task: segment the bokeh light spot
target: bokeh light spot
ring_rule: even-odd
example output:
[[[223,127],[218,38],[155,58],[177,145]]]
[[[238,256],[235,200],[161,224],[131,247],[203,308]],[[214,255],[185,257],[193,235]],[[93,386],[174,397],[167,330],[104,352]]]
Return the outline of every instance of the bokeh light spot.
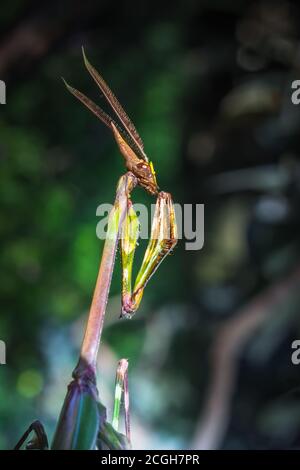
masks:
[[[36,370],[28,369],[20,374],[17,383],[17,389],[19,393],[23,396],[27,398],[33,398],[41,392],[43,385],[43,379],[40,373]]]

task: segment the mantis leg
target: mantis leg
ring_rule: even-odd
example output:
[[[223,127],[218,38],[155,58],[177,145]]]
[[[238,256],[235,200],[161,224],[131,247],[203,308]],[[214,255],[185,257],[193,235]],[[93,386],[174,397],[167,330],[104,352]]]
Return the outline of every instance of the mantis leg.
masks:
[[[125,359],[121,359],[118,364],[116,375],[115,395],[113,416],[112,425],[115,430],[118,431],[122,397],[124,397],[125,426],[126,436],[130,444],[131,437],[130,434],[130,425],[129,402],[128,375],[128,361]]]
[[[147,247],[141,267],[139,271],[132,292],[132,268],[135,249],[137,244],[138,234],[138,219],[131,204],[128,207],[128,211],[124,221],[121,239],[122,267],[123,267],[122,282],[122,311],[121,316],[130,318],[138,308],[141,301],[146,284],[164,259],[176,245],[177,241],[177,230],[174,206],[170,194],[165,192],[160,192],[157,199],[151,231],[151,237]]]
[[[43,426],[41,422],[37,420],[32,423],[28,428],[15,446],[14,450],[20,450],[23,445],[31,433],[34,432],[35,435],[33,439],[30,440],[26,446],[26,450],[48,450],[48,440]]]
[[[120,450],[131,449],[130,434],[129,407],[128,375],[127,373],[128,369],[128,361],[125,359],[121,359],[118,363],[116,375],[115,396],[112,423],[111,425],[107,420],[105,407],[99,403],[100,417],[100,423],[97,444],[97,448],[100,450]],[[121,405],[124,405],[125,423],[125,429],[126,435],[119,432],[119,423],[120,419]]]
[[[107,232],[102,257],[91,306],[81,351],[81,362],[89,364],[95,371],[98,350],[103,326],[104,318],[108,296],[115,260],[119,238],[121,235],[121,228],[131,202],[130,197],[131,192],[137,183],[137,179],[132,173],[128,172],[120,178],[117,188],[116,197],[114,205],[109,216]]]

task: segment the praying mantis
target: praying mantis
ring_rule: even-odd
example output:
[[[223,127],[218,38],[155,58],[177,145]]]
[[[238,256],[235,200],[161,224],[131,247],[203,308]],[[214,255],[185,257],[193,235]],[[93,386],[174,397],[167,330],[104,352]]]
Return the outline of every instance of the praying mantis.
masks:
[[[121,359],[117,368],[114,407],[112,424],[108,423],[105,408],[100,401],[96,383],[96,363],[118,242],[120,246],[122,267],[121,318],[131,318],[137,310],[141,302],[146,285],[163,260],[173,249],[177,242],[177,227],[173,202],[170,194],[159,190],[153,165],[146,155],[143,142],[136,129],[121,105],[102,77],[90,63],[82,49],[84,62],[87,70],[96,83],[117,117],[118,123],[84,94],[71,86],[63,79],[68,90],[78,99],[111,130],[120,151],[124,158],[127,171],[118,181],[115,202],[109,216],[107,232],[98,275],[78,363],[72,374],[73,379],[69,386],[52,443],[50,449],[119,449],[130,448],[129,399],[127,367],[128,363],[126,359]],[[153,219],[150,239],[139,271],[133,285],[132,276],[134,256],[139,236],[139,221],[132,204],[131,194],[137,184],[152,196],[157,197]],[[42,424],[36,420],[27,430],[14,448],[19,449],[25,445],[29,449],[48,449],[48,440]],[[126,436],[118,432],[122,398],[124,398],[125,430]],[[28,439],[33,433],[33,438],[26,444]]]
[[[116,114],[123,126],[123,129],[105,112],[82,93],[65,82],[68,90],[98,117],[112,131],[121,153],[124,157],[127,170],[134,176],[136,183],[146,190],[150,195],[157,196],[157,202],[152,225],[151,236],[143,261],[132,291],[132,269],[135,249],[138,237],[138,220],[130,199],[130,193],[128,194],[127,209],[123,226],[123,232],[120,238],[122,258],[122,305],[121,316],[131,317],[139,307],[147,282],[165,257],[175,247],[177,240],[177,232],[174,207],[170,193],[159,192],[156,176],[152,162],[148,158],[144,150],[144,144],[135,127],[117,99],[101,76],[89,62],[83,50],[84,61],[87,69]],[[122,176],[120,184],[125,184]]]

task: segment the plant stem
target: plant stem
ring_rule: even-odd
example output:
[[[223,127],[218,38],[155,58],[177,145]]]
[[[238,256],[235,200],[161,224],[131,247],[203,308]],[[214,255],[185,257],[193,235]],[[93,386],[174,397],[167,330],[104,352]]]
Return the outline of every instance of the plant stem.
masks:
[[[136,177],[132,173],[128,172],[120,178],[117,189],[115,203],[109,216],[108,229],[99,270],[88,319],[81,350],[79,364],[90,367],[94,373],[96,370],[96,365],[97,357],[103,326],[105,314],[114,266],[117,248],[121,227],[126,214],[128,201],[131,192],[137,183]]]

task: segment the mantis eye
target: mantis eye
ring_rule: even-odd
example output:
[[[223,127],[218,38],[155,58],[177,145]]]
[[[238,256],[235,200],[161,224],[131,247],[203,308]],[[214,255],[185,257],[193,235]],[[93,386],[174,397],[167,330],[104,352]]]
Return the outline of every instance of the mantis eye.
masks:
[[[144,163],[140,163],[137,165],[139,169],[145,172],[149,171],[149,165],[148,165]]]

